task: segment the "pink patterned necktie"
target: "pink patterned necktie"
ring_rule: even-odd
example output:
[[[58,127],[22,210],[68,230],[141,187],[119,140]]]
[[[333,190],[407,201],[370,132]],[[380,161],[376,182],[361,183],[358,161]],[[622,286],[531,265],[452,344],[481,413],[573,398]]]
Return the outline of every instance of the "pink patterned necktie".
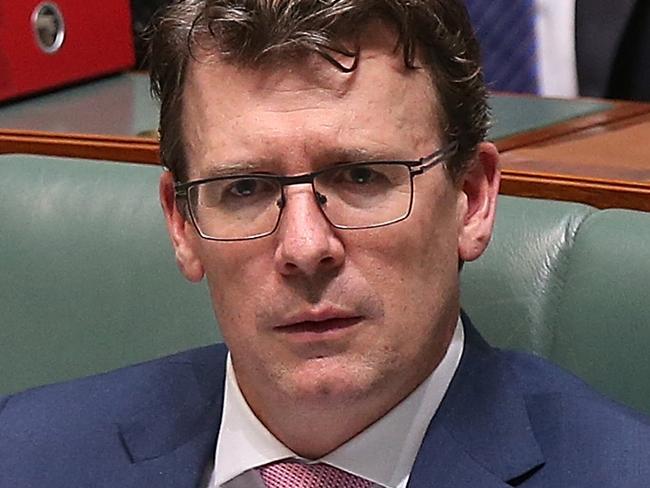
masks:
[[[370,488],[375,485],[369,481],[329,465],[320,463],[314,464],[307,464],[294,460],[285,460],[266,465],[258,469],[267,488]]]

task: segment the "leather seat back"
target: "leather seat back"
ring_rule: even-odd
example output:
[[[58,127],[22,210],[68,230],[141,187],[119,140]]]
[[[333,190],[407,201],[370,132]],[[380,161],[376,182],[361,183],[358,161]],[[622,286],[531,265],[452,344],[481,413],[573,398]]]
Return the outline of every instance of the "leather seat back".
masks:
[[[551,358],[577,374],[598,389],[636,408],[650,413],[650,214],[621,210],[605,210],[590,216],[580,228],[572,248],[571,258],[564,280],[563,292],[558,298],[555,317],[556,331]]]
[[[153,166],[21,155],[2,155],[0,159],[0,369],[0,392],[12,392],[32,386],[100,372],[218,340],[217,329],[206,287],[189,285],[177,270],[158,201],[157,186],[161,168]]]
[[[631,406],[650,414],[650,333],[650,213],[623,210],[600,210],[574,203],[506,197],[501,197],[494,237],[489,249],[478,261],[466,264],[462,277],[462,302],[473,321],[490,342],[501,347],[527,350],[548,358],[572,371],[602,392]]]

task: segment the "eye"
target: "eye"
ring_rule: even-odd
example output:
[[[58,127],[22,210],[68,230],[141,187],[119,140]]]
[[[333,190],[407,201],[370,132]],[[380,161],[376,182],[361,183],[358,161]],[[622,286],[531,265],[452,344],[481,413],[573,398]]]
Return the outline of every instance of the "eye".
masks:
[[[357,192],[382,191],[386,191],[401,185],[408,181],[409,177],[408,168],[405,166],[386,163],[371,163],[365,164],[342,165],[338,167],[334,167],[320,175],[316,183],[324,189],[322,190],[332,191],[328,188],[336,188],[336,191],[353,191]]]
[[[209,207],[215,207],[223,205],[232,205],[251,204],[270,197],[278,193],[278,188],[273,182],[261,178],[249,177],[239,177],[231,179],[211,181],[200,185],[198,194],[201,205]]]
[[[243,178],[232,181],[227,190],[230,195],[237,197],[249,197],[253,196],[262,189],[263,183],[259,179],[249,178]]]
[[[403,165],[384,162],[370,163],[344,165],[334,167],[320,175],[316,181],[317,189],[321,189],[323,194],[347,192],[353,192],[359,194],[377,194],[395,190],[409,184],[410,174],[407,166]]]
[[[342,177],[344,181],[357,184],[362,185],[368,184],[373,182],[382,175],[374,171],[371,167],[365,166],[356,166],[348,169],[342,172]]]
[[[279,189],[278,185],[273,180],[256,177],[239,177],[231,180],[224,184],[220,192],[224,199],[253,199],[266,198],[270,195],[274,195],[278,193]]]
[[[392,182],[391,168],[384,164],[369,164],[367,165],[356,165],[347,167],[333,168],[331,173],[328,178],[332,184],[343,185],[350,187],[358,187],[377,186],[390,185]]]

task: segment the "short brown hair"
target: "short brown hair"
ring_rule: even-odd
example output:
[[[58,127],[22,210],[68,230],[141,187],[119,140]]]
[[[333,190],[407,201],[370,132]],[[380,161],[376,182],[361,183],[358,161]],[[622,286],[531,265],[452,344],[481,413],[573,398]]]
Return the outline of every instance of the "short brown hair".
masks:
[[[424,68],[430,72],[442,109],[440,130],[446,140],[458,142],[458,151],[446,165],[455,180],[465,171],[479,143],[485,138],[489,119],[486,90],[479,65],[479,49],[462,0],[175,0],[157,16],[151,26],[149,58],[152,92],[161,103],[160,130],[162,163],[173,172],[177,180],[182,181],[187,177],[181,122],[184,77],[195,48],[216,54],[230,62],[253,66],[279,54],[298,51],[317,52],[344,71],[345,66],[338,64],[330,54],[336,52],[355,57],[341,43],[369,21],[378,18],[394,26],[399,34],[399,45],[402,49],[405,65],[414,69],[415,48],[420,51]]]

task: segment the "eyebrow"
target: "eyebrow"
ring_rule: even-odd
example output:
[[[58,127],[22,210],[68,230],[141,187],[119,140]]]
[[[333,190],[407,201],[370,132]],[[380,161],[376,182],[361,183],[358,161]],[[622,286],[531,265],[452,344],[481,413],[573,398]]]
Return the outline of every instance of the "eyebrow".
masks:
[[[394,148],[383,148],[383,150],[374,150],[358,147],[360,148],[339,148],[325,153],[323,159],[332,163],[364,162],[401,160],[407,160],[412,159],[396,152]]]
[[[314,158],[313,165],[316,169],[333,165],[340,163],[393,160],[400,160],[409,159],[398,155],[394,151],[389,148],[388,152],[375,151],[359,147],[352,147],[350,148],[336,148],[325,151]],[[248,161],[244,160],[240,161],[223,162],[223,161],[212,163],[205,173],[204,178],[231,176],[250,173],[275,174],[276,170],[282,167],[282,163],[274,158],[266,158],[262,157],[258,159]]]
[[[214,177],[228,176],[256,172],[263,172],[263,167],[267,167],[273,163],[267,160],[262,159],[252,161],[243,161],[221,162],[211,164],[209,168],[206,171],[205,177],[209,178]]]
[[[341,162],[345,162],[364,161],[372,158],[373,154],[376,158],[376,154],[364,148],[338,148],[325,153],[323,159],[334,163]]]

